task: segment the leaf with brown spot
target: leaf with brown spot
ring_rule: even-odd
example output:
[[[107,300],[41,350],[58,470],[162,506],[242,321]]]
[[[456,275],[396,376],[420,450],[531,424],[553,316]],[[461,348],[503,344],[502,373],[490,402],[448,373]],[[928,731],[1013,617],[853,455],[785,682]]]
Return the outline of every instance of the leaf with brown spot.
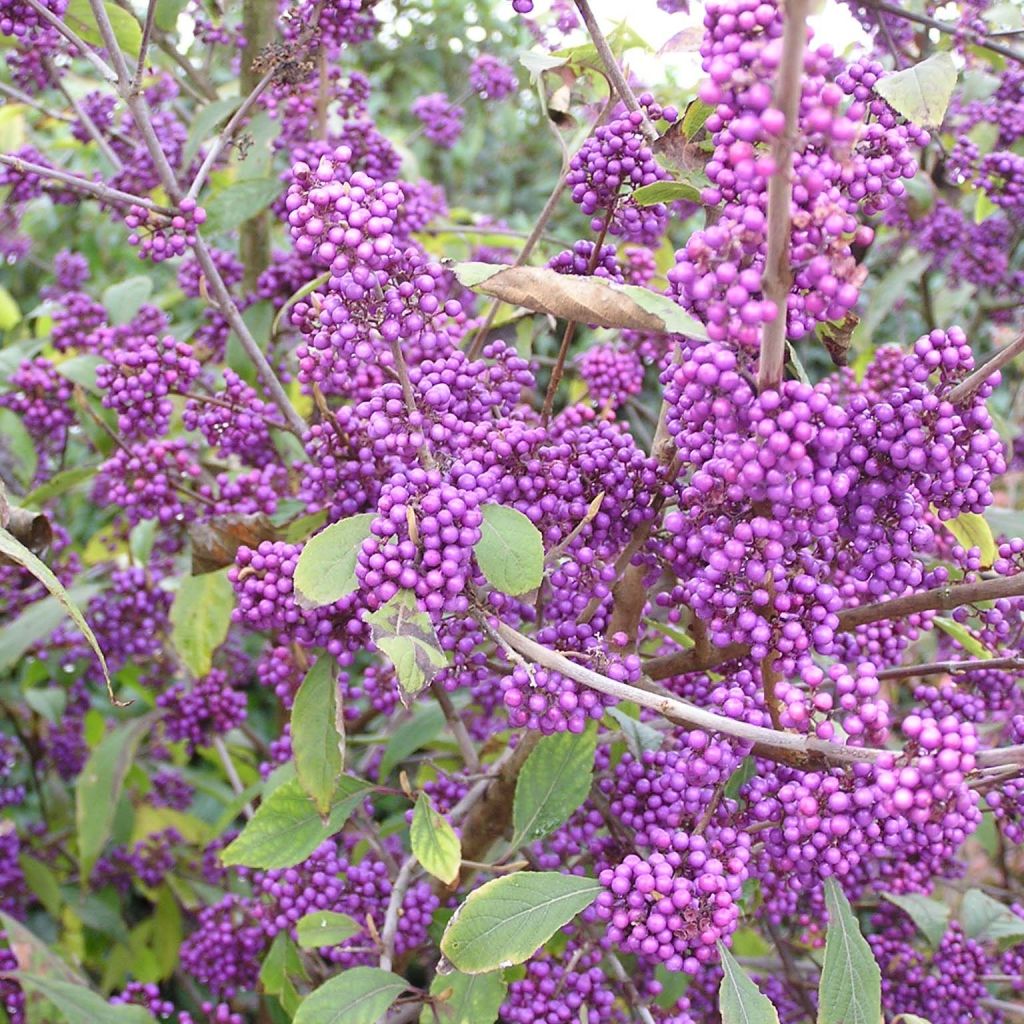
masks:
[[[187,529],[192,545],[192,575],[202,575],[234,564],[238,547],[245,546],[255,549],[262,541],[276,539],[277,531],[270,519],[263,513],[253,514],[227,514],[191,524]]]
[[[837,367],[843,367],[848,365],[848,356],[853,334],[861,319],[855,314],[850,312],[840,321],[833,321],[819,325],[819,336],[824,346]]]
[[[641,287],[617,284],[602,278],[561,275],[550,268],[528,267],[510,267],[474,262],[453,263],[450,268],[463,286],[511,304],[564,319],[608,328],[631,329],[659,333],[679,333],[698,340],[706,340],[706,329],[668,297]]]
[[[681,176],[685,176],[685,172],[698,171],[703,172],[708,161],[710,154],[687,135],[687,123],[685,119],[680,119],[670,126],[666,131],[653,145],[654,153],[662,165]]]

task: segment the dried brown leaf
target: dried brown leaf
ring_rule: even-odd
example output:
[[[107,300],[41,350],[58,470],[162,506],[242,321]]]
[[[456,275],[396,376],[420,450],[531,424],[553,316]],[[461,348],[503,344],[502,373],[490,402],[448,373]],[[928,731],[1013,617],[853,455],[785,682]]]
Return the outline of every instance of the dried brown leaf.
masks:
[[[234,563],[237,550],[242,545],[255,549],[261,541],[275,539],[277,535],[274,525],[264,513],[243,515],[231,514],[216,517],[189,525],[188,531],[192,544],[192,575],[200,575],[218,570]]]

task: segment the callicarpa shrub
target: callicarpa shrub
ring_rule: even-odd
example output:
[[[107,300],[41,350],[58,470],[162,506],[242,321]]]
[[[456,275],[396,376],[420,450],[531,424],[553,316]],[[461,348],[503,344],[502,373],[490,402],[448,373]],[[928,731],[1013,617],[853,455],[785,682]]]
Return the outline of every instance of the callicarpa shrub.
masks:
[[[1010,1024],[1024,1016],[1024,428],[1021,213],[1024,208],[1024,11],[985,0],[671,0],[613,3],[465,0],[0,0],[0,809],[0,1022],[10,1024]]]

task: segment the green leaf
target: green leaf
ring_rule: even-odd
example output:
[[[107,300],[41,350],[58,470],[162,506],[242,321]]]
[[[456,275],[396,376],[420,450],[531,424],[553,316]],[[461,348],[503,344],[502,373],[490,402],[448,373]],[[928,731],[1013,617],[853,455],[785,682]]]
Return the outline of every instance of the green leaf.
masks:
[[[67,618],[63,604],[53,597],[48,597],[28,605],[16,618],[0,626],[0,672],[9,671],[33,645],[49,636]],[[94,596],[100,592],[100,587],[95,584],[74,586],[66,593],[76,604],[85,605]]]
[[[882,893],[882,898],[897,906],[907,914],[933,947],[937,947],[946,931],[950,915],[950,909],[947,905],[918,893],[899,894],[889,893]]]
[[[564,66],[569,62],[565,56],[559,56],[537,51],[527,51],[519,54],[519,63],[530,72],[531,78],[534,83],[542,73]]]
[[[135,17],[109,0],[104,0],[103,6],[110,21],[114,35],[121,49],[128,55],[133,57],[138,55],[141,44],[141,27]],[[64,21],[86,42],[101,48],[105,45],[98,28],[88,0],[70,0],[63,17]]]
[[[78,835],[79,856],[82,878],[87,880],[94,865],[111,834],[118,803],[126,774],[131,766],[139,744],[152,727],[159,716],[159,712],[152,712],[139,718],[122,724],[109,733],[91,753],[76,783],[76,819]]]
[[[965,893],[960,910],[960,918],[967,937],[982,942],[1016,943],[1024,939],[1024,918],[1019,917],[1008,907],[989,896],[979,889],[971,889]]]
[[[172,625],[171,639],[175,650],[189,671],[199,679],[211,671],[213,653],[225,642],[231,621],[231,612],[234,605],[234,591],[227,576],[228,568],[198,576],[183,577],[169,614]]]
[[[187,0],[157,0],[155,19],[157,26],[165,32],[172,33],[176,31],[178,16],[186,5]],[[183,165],[187,165],[191,160],[183,160]]]
[[[78,466],[58,473],[47,481],[27,494],[21,501],[22,507],[40,507],[55,497],[61,496],[81,483],[91,479],[97,472],[97,466]]]
[[[563,824],[585,800],[591,789],[596,745],[596,728],[588,728],[583,734],[561,732],[542,738],[525,761],[516,785],[513,809],[514,837],[510,845],[517,847],[545,836]]]
[[[111,680],[105,658],[92,631],[79,608],[68,591],[47,566],[5,529],[0,528],[0,553],[32,574],[60,604],[82,634],[94,652],[101,667],[111,701],[117,703],[114,697]]]
[[[204,232],[212,234],[234,229],[252,217],[266,209],[280,196],[284,189],[283,183],[275,177],[239,181],[215,194],[205,206],[207,216],[204,226]]]
[[[56,364],[55,368],[57,373],[79,386],[87,393],[100,396],[101,392],[96,383],[96,368],[106,361],[100,356],[87,353],[68,358]]]
[[[723,1024],[779,1024],[779,1016],[771,1001],[762,993],[723,944],[717,942],[723,974],[719,989],[719,1010]]]
[[[0,285],[0,331],[8,331],[21,322],[22,316],[18,304],[7,289]]]
[[[304,547],[297,562],[294,577],[298,600],[303,606],[314,608],[334,603],[358,588],[355,572],[357,556],[363,542],[370,534],[370,527],[376,516],[371,512],[347,518],[329,525],[309,540]]]
[[[980,224],[1000,211],[1000,207],[990,199],[987,192],[980,188],[976,190],[976,196],[973,216],[975,224]]]
[[[409,986],[405,980],[391,972],[369,967],[357,967],[335,976],[309,994],[302,1002],[294,1018],[294,1024],[374,1024]]]
[[[697,203],[701,203],[701,189],[711,184],[706,176],[693,171],[688,180],[666,181],[655,182],[636,189],[631,197],[637,205],[644,207],[661,203],[668,204],[680,200]]]
[[[936,617],[933,621],[935,625],[954,639],[966,652],[979,659],[988,659],[992,657],[991,652],[971,633],[967,627],[956,621],[943,617]]]
[[[124,280],[111,285],[103,292],[101,302],[109,313],[112,324],[121,325],[129,323],[154,291],[152,277],[139,275]]]
[[[5,457],[9,462],[14,482],[25,488],[30,487],[35,477],[38,465],[38,455],[34,441],[19,415],[9,408],[0,408],[0,437],[4,439]]]
[[[362,926],[348,915],[330,911],[315,911],[303,916],[296,924],[297,937],[299,946],[304,949],[315,949],[339,945],[362,931]]]
[[[445,720],[442,710],[435,702],[416,710],[410,719],[395,730],[387,744],[379,769],[379,780],[386,779],[394,768],[412,753],[434,740],[444,728]]]
[[[540,586],[543,578],[544,550],[541,534],[526,515],[515,509],[495,504],[487,504],[482,507],[483,517],[480,539],[474,547],[474,553],[481,571],[487,580],[496,590],[515,596],[530,592]]]
[[[427,872],[450,886],[458,879],[461,865],[461,846],[459,838],[446,818],[435,809],[429,796],[422,791],[417,798],[410,830],[410,838],[412,853]]]
[[[623,733],[628,747],[633,756],[639,759],[646,750],[659,750],[663,743],[665,738],[663,733],[640,721],[618,707],[612,707],[607,710],[612,718],[617,722]]]
[[[154,1024],[154,1019],[147,1009],[137,1005],[111,1005],[102,996],[83,985],[15,972],[12,976],[23,988],[39,994],[52,1003],[60,1012],[68,1024],[96,1024],[101,1021],[105,1024]]]
[[[954,518],[944,521],[943,525],[952,533],[961,546],[967,549],[974,547],[979,548],[982,562],[982,568],[990,568],[999,553],[990,527],[984,516],[973,513],[962,513]]]
[[[910,1013],[902,1013],[893,1018],[892,1024],[932,1024],[928,1020],[918,1015]]]
[[[328,817],[325,822],[296,777],[281,785],[262,801],[255,814],[242,831],[222,852],[221,859],[224,866],[239,865],[263,869],[288,868],[307,858],[319,844],[339,831],[371,787],[367,782],[344,774],[339,781]]]
[[[602,888],[595,879],[556,872],[536,872],[524,871],[492,880],[471,893],[448,924],[440,945],[442,953],[455,968],[467,974],[481,974],[525,961],[558,930],[594,901]]]
[[[304,790],[312,799],[322,814],[328,814],[337,782],[342,770],[342,757],[337,698],[336,660],[331,654],[323,654],[309,670],[296,694],[291,714],[291,735],[298,780]]]
[[[860,932],[858,922],[847,899],[835,879],[830,877],[825,880],[825,895],[828,918],[824,962],[820,984],[818,1024],[881,1024],[881,974],[870,947]]]
[[[448,665],[447,657],[441,648],[429,616],[420,609],[415,595],[411,591],[402,589],[378,610],[365,618],[370,625],[373,642],[392,662],[404,693],[415,694],[429,684],[434,675]]]
[[[189,131],[189,135],[181,160],[183,166],[189,166],[196,157],[203,142],[214,135],[218,126],[226,122],[242,102],[242,97],[235,96],[223,99],[214,100],[196,113]]]
[[[858,334],[870,339],[897,302],[905,298],[910,284],[918,280],[931,264],[932,256],[908,251],[873,285],[861,306],[863,314],[859,327]]]
[[[683,114],[682,125],[683,135],[688,141],[692,141],[705,124],[710,115],[714,112],[716,106],[705,103],[697,97],[688,103]]]
[[[563,275],[549,268],[521,266],[512,267],[474,262],[453,263],[450,268],[461,284],[470,289],[514,305],[567,320],[611,328],[624,328],[661,333],[680,333],[696,340],[707,340],[707,330],[669,297],[639,286],[618,284],[599,277]]]
[[[984,514],[986,520],[996,534],[1009,538],[1024,537],[1024,511],[1018,511],[1013,509],[997,507],[990,507]]]
[[[437,974],[431,984],[430,993],[435,998],[447,993],[444,1001],[436,1003],[437,1019],[429,1006],[424,1007],[420,1017],[420,1024],[495,1024],[509,984],[504,980],[501,970],[487,973],[470,975],[455,972],[445,975]]]
[[[67,983],[73,985],[85,985],[85,979],[68,964],[50,950],[50,946],[19,921],[5,913],[0,912],[0,922],[8,945],[15,956],[19,969],[29,974]]]
[[[944,119],[957,79],[957,69],[950,52],[942,51],[911,67],[883,77],[876,82],[874,90],[900,114],[921,127],[939,127]]]

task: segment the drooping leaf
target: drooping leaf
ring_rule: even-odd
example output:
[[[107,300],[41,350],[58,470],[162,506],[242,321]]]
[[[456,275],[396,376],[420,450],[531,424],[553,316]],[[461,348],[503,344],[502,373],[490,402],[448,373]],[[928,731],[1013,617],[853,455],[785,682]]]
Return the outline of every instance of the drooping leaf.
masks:
[[[225,642],[231,621],[231,612],[234,605],[234,593],[226,570],[195,576],[188,576],[182,580],[173,602],[170,614],[172,626],[172,643],[182,662],[196,678],[206,676],[211,670],[213,653]]]
[[[299,601],[312,608],[334,603],[357,589],[358,583],[355,574],[357,555],[362,543],[370,535],[370,526],[376,516],[370,512],[350,517],[329,525],[309,540],[304,546],[295,569],[294,581]]]
[[[693,140],[704,126],[708,118],[715,110],[714,106],[706,103],[696,97],[688,103],[684,111],[682,119],[682,132],[687,140]]]
[[[276,997],[291,1019],[297,1010],[301,1000],[293,978],[306,978],[307,974],[297,947],[290,937],[287,931],[281,931],[275,937],[260,967],[259,980],[263,991]]]
[[[0,926],[3,930],[6,941],[17,962],[18,968],[24,973],[74,985],[85,985],[85,979],[66,962],[51,951],[50,946],[21,922],[0,910]]]
[[[978,889],[970,889],[965,893],[960,910],[960,917],[966,936],[982,942],[1015,943],[1024,940],[1024,919],[1015,914],[1011,909]]]
[[[90,480],[96,473],[98,466],[77,466],[56,474],[44,483],[27,494],[22,500],[22,504],[27,507],[39,507],[56,497],[63,495],[81,483]]]
[[[125,778],[141,741],[158,719],[160,713],[152,712],[141,717],[122,724],[109,733],[91,753],[76,783],[76,819],[82,879],[88,879],[94,865],[111,834],[118,802]]]
[[[845,895],[836,880],[830,877],[825,880],[825,895],[828,918],[824,962],[820,984],[818,1024],[881,1024],[881,975],[870,946],[861,934],[857,920]]]
[[[585,800],[591,788],[596,747],[596,729],[590,728],[580,734],[561,732],[542,738],[523,764],[516,786],[513,809],[513,848],[534,841],[553,831],[566,821]]]
[[[83,353],[57,363],[55,368],[57,373],[76,384],[89,394],[99,396],[101,392],[96,383],[96,368],[106,361],[101,357],[90,353]]]
[[[416,801],[410,831],[411,850],[425,871],[449,885],[458,880],[461,864],[461,846],[459,838],[446,818],[436,810],[429,796],[425,793],[420,793]]]
[[[536,872],[524,871],[492,880],[471,893],[448,924],[441,942],[441,951],[453,967],[467,974],[481,974],[525,961],[560,928],[595,900],[602,887],[594,879],[555,872]]]
[[[922,127],[938,127],[942,123],[956,84],[958,72],[952,56],[948,51],[942,51],[911,67],[882,77],[875,84],[875,91],[899,113],[909,120]]]
[[[429,615],[420,609],[416,597],[411,591],[402,589],[379,609],[365,618],[371,627],[373,642],[393,663],[402,691],[411,695],[417,693],[429,684],[434,675],[448,664],[447,657],[441,648]]]
[[[897,894],[893,893],[881,893],[882,897],[904,911],[928,940],[932,946],[937,947],[946,931],[950,915],[950,909],[947,905],[918,893]]]
[[[933,621],[936,626],[959,643],[963,649],[977,659],[988,659],[992,657],[991,652],[970,631],[966,626],[952,619],[937,616]]]
[[[369,967],[356,967],[333,977],[309,994],[302,1002],[294,1018],[294,1024],[375,1024],[402,992],[409,987],[405,980],[391,972]]]
[[[230,513],[225,515],[210,517],[188,525],[188,534],[191,544],[191,572],[193,576],[200,576],[234,564],[238,548],[243,545],[255,550],[263,540],[277,540],[277,532],[272,522],[265,513],[247,514]]]
[[[295,696],[291,714],[292,746],[298,779],[303,789],[312,799],[322,814],[328,814],[337,782],[342,770],[341,738],[338,730],[336,660],[331,654],[323,654],[308,671]]]
[[[204,226],[205,233],[212,234],[236,228],[255,215],[268,208],[281,194],[284,189],[283,183],[277,177],[270,177],[238,181],[215,194],[205,205],[207,216]]]
[[[14,978],[23,988],[39,994],[49,1001],[59,1010],[67,1024],[96,1024],[101,1021],[105,1024],[155,1024],[155,1020],[148,1010],[139,1005],[112,1005],[101,996],[84,985],[16,972]]]
[[[458,972],[436,975],[431,985],[430,994],[436,998],[445,995],[443,1001],[435,1003],[439,1024],[495,1024],[509,984],[504,980],[501,970],[488,973],[469,975]],[[429,1006],[425,1006],[420,1017],[420,1024],[435,1024],[434,1014]]]
[[[153,278],[143,275],[137,275],[111,285],[102,293],[102,303],[110,315],[111,323],[118,325],[128,324],[151,295],[153,290]]]
[[[65,619],[67,614],[63,604],[53,597],[47,597],[28,605],[16,618],[0,626],[0,673],[12,668],[34,644],[50,635]],[[72,587],[67,592],[71,600],[77,605],[86,605],[92,597],[101,592],[97,584],[85,584]]]
[[[719,941],[718,948],[723,974],[719,989],[719,1011],[723,1024],[779,1024],[779,1016],[771,1001],[762,993],[723,944]]]
[[[664,734],[630,715],[618,707],[611,707],[607,711],[618,724],[623,733],[628,747],[633,756],[639,759],[646,750],[658,750],[664,742]]]
[[[304,949],[314,949],[343,944],[347,940],[362,931],[363,926],[346,914],[329,911],[314,911],[303,916],[296,924],[297,937],[299,946]]]
[[[544,555],[543,542],[540,533],[527,516],[515,509],[495,504],[487,504],[483,506],[483,520],[480,539],[474,547],[476,560],[487,581],[497,590],[514,596],[526,593],[539,587],[543,578]]]
[[[262,801],[255,814],[242,831],[222,852],[221,859],[226,867],[237,864],[260,869],[272,869],[290,867],[307,858],[321,842],[338,832],[371,788],[368,782],[344,774],[339,780],[327,820],[323,820],[313,802],[302,788],[298,779],[294,778],[278,787]]]
[[[52,597],[58,602],[85,638],[95,654],[104,676],[111,701],[116,704],[109,672],[104,655],[92,631],[79,608],[69,592],[46,565],[5,529],[0,528],[0,554],[16,564],[24,568],[43,584]]]
[[[706,329],[668,297],[638,286],[616,284],[600,277],[577,277],[560,274],[550,268],[530,267],[511,267],[469,262],[453,264],[452,269],[461,283],[467,288],[524,308],[569,320],[611,328],[624,328],[661,333],[679,333],[698,340],[707,339]]]
[[[965,549],[977,547],[980,551],[982,569],[990,568],[999,553],[990,527],[984,516],[967,512],[959,515],[952,519],[946,520],[942,523]]]
[[[20,309],[17,303],[6,288],[0,286],[0,331],[8,331],[21,322],[22,317]]]

